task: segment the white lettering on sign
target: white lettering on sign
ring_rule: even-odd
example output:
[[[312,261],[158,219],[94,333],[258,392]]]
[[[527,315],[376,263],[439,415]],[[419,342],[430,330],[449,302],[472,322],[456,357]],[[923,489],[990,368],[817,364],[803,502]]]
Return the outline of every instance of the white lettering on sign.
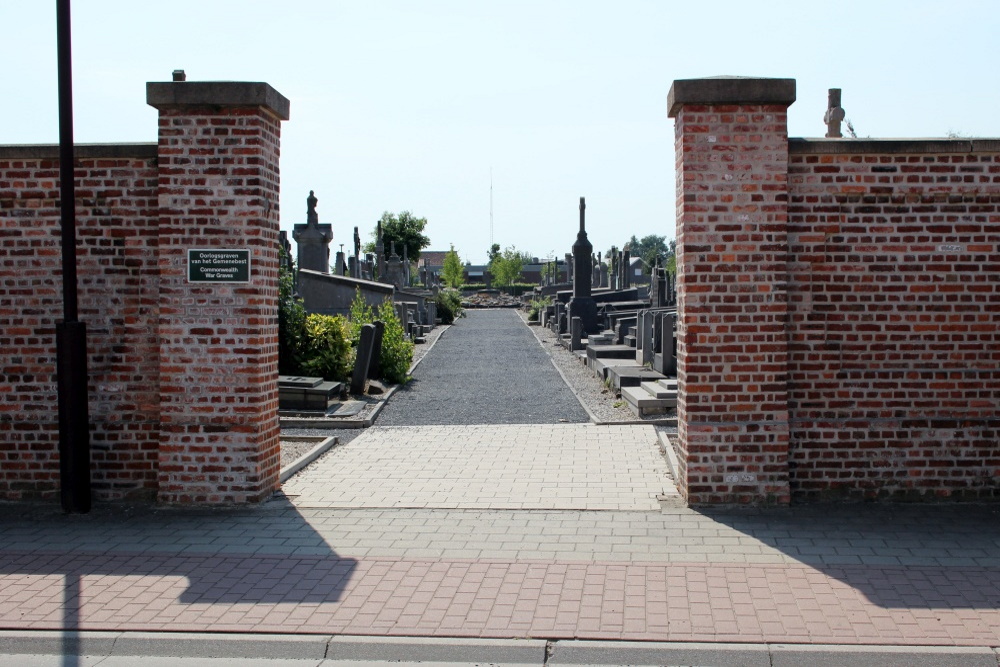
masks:
[[[188,249],[188,282],[249,282],[250,276],[250,249]]]
[[[707,139],[709,144],[710,143],[716,143],[718,138],[714,135],[708,135]]]

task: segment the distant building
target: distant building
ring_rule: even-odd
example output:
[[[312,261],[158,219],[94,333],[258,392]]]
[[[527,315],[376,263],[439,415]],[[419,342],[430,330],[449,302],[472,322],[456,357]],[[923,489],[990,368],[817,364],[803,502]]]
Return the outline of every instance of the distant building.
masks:
[[[635,257],[630,260],[631,283],[633,286],[650,284],[651,280],[651,276],[646,270],[641,258]]]
[[[417,264],[418,269],[426,268],[430,271],[435,272],[440,272],[444,265],[444,260],[449,251],[437,251],[423,250],[420,254]]]

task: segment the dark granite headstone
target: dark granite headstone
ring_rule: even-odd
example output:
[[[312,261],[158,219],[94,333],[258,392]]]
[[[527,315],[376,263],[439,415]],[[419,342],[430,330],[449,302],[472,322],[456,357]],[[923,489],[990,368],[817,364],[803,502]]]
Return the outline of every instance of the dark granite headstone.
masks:
[[[372,355],[375,331],[375,326],[371,324],[366,324],[361,327],[360,336],[355,364],[352,376],[351,385],[351,394],[363,394],[366,388],[366,383]]]
[[[380,361],[382,344],[385,328],[385,324],[382,320],[377,320],[373,323],[375,328],[371,357],[368,372],[368,377],[374,379],[378,378],[381,373]]]

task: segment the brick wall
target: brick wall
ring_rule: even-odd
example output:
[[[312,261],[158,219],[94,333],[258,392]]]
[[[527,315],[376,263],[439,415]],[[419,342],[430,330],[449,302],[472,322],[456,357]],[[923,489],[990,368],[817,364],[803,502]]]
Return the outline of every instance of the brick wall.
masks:
[[[787,458],[788,434],[786,316],[787,108],[795,93],[785,80],[777,80],[760,91],[741,91],[734,95],[727,88],[741,80],[719,79],[693,90],[678,81],[671,93],[671,115],[676,117],[677,193],[677,260],[678,298],[678,425],[683,466],[682,491],[695,503],[787,502],[789,490]],[[746,103],[729,103],[744,97]]]
[[[682,491],[691,503],[780,503],[838,498],[977,499],[997,497],[1000,477],[1000,208],[1000,141],[917,141],[787,140],[784,111],[794,100],[794,80],[724,78],[674,82],[670,97],[670,115],[676,118],[679,381],[678,425]]]
[[[160,258],[160,334],[162,343],[160,400],[161,418],[159,500],[170,503],[236,503],[260,500],[277,488],[279,467],[277,367],[278,213],[280,117],[269,106],[207,104],[228,94],[222,83],[198,92],[193,83],[151,84],[148,95],[159,110],[159,204],[161,213]],[[188,283],[186,252],[190,249],[250,249],[251,283]]]
[[[280,120],[288,118],[288,102],[266,84],[179,82],[148,85],[147,101],[161,110],[158,144],[76,147],[79,319],[87,325],[93,495],[100,500],[151,498],[180,503],[241,503],[262,499],[278,485],[277,374],[278,167]],[[0,146],[0,328],[5,336],[0,351],[0,500],[53,499],[59,496],[58,413],[55,370],[55,325],[62,317],[58,147],[52,146]],[[187,283],[187,248],[249,249],[252,258],[249,283]]]
[[[921,141],[876,141],[794,140],[790,154],[789,262],[789,402],[793,426],[789,454],[793,495],[802,499],[953,496],[962,499],[997,497],[1000,464],[1000,142],[959,140]]]
[[[79,316],[87,323],[93,487],[97,496],[106,499],[153,497],[157,478],[159,353],[157,339],[157,232],[155,144],[79,147],[76,174],[77,195]],[[0,499],[49,498],[58,495],[58,412],[55,378],[55,322],[62,319],[62,303],[58,147],[0,147],[0,329],[4,334],[4,345],[0,347]]]

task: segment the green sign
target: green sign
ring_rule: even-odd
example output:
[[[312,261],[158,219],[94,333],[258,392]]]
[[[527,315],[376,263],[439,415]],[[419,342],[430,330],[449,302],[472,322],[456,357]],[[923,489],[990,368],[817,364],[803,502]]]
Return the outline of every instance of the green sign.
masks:
[[[246,249],[188,249],[188,282],[227,282],[248,283],[250,279],[250,251]]]

